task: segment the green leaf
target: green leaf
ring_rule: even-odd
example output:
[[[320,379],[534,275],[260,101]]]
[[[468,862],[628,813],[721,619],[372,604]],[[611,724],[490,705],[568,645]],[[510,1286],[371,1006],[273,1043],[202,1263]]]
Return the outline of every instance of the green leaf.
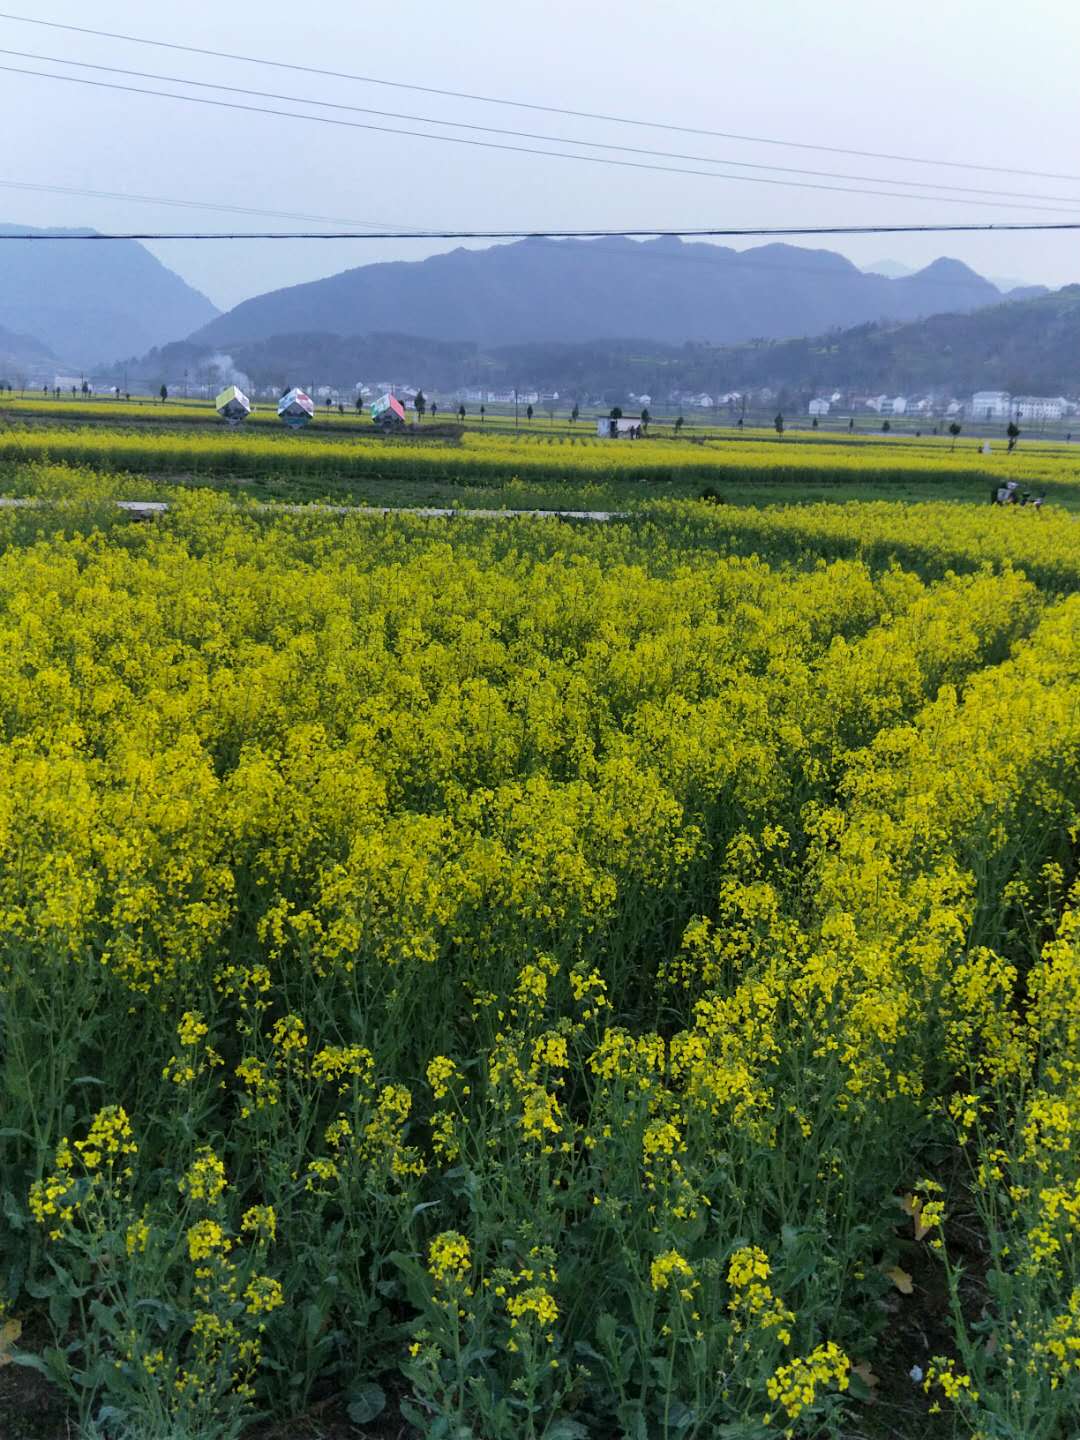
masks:
[[[410,1218],[414,1218],[423,1212],[430,1209],[439,1207],[443,1202],[439,1200],[422,1202],[415,1205],[412,1209]]]
[[[369,1423],[378,1417],[386,1407],[386,1394],[380,1386],[372,1382],[368,1382],[351,1392],[347,1410],[348,1416],[353,1423],[360,1425]]]
[[[417,1405],[408,1399],[404,1397],[400,1402],[399,1407],[402,1417],[410,1424],[422,1431],[428,1428],[430,1417]]]
[[[106,1333],[115,1338],[119,1332],[119,1326],[114,1311],[97,1300],[93,1300],[89,1307],[91,1316]]]
[[[588,1440],[589,1431],[580,1421],[568,1416],[557,1416],[543,1433],[544,1440]]]

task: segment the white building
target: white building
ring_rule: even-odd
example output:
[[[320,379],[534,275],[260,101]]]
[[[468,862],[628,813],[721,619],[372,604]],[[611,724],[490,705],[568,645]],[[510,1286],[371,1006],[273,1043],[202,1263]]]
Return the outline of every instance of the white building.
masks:
[[[1007,420],[1011,415],[1010,396],[1008,392],[994,391],[983,391],[974,393],[969,408],[971,418],[975,420]]]
[[[816,398],[809,401],[808,412],[811,416],[823,416],[828,414],[831,408],[829,400],[822,398]]]
[[[906,413],[908,406],[908,401],[906,396],[896,396],[895,397],[883,399],[880,408],[880,413],[884,414],[901,415]]]
[[[1017,419],[1027,421],[1060,421],[1067,411],[1067,401],[1062,397],[1017,396],[1012,399],[1011,412]]]

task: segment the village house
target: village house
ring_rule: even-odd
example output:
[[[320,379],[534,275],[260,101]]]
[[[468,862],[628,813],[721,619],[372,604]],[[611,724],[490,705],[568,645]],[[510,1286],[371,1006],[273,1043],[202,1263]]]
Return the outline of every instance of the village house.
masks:
[[[969,409],[970,417],[975,420],[1007,420],[1011,413],[1009,392],[997,391],[980,391],[973,394]]]
[[[1017,396],[1012,398],[1011,409],[1015,419],[1029,422],[1060,421],[1068,411],[1068,402],[1062,397]]]

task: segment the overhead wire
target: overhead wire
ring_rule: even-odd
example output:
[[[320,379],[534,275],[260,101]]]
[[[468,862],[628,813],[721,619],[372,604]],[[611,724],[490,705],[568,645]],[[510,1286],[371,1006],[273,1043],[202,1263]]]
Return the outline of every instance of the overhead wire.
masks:
[[[1080,230],[1080,220],[1064,222],[1018,222],[1014,221],[902,224],[664,229],[660,228],[613,229],[481,230],[456,229],[364,231],[166,232],[64,232],[30,231],[19,233],[0,232],[0,241],[59,241],[284,240],[336,240],[525,239],[686,238],[743,238],[909,234],[1014,232],[1068,232]]]
[[[128,192],[102,190],[53,184],[0,179],[0,189],[6,189],[160,205],[166,207],[216,211],[233,214],[324,223],[376,230],[393,228],[393,222],[355,219],[299,212],[271,210],[244,206],[135,194]]]
[[[0,11],[0,19],[129,43],[365,84],[369,84],[476,103],[490,104],[582,119],[703,136],[711,138],[904,163],[1057,180],[1080,182],[1080,175],[1038,171],[1025,167],[1014,167],[820,144],[808,141],[783,139],[575,109],[523,100],[422,85],[255,56],[58,22]]]
[[[342,220],[337,217],[265,210],[249,207],[222,205],[216,203],[58,185],[0,179],[0,189],[73,196],[247,215],[265,216],[271,218],[310,220],[353,226],[359,230],[376,232],[395,228],[388,222]],[[723,252],[723,264],[742,270],[760,270],[772,273],[813,275],[818,281],[830,278],[819,267],[783,260],[758,258],[755,251],[739,251],[726,248]],[[720,253],[688,253],[653,247],[643,247],[633,255],[635,265],[694,265],[716,267]],[[919,285],[955,290],[955,279],[939,279],[919,272]],[[591,238],[590,252],[623,256],[626,252],[602,245],[602,237]],[[432,237],[433,231],[404,232],[404,227],[397,227],[398,238],[424,240]],[[609,238],[630,238],[654,234],[658,232],[622,232]],[[672,237],[692,235],[692,231],[670,228],[666,233]]]
[[[272,92],[183,76],[162,74],[64,57],[0,47],[0,55],[92,70],[110,74],[299,105],[315,107],[512,138],[612,151],[638,156],[802,176],[876,184],[883,183],[985,197],[1053,202],[1080,208],[1080,197],[961,186],[938,182],[835,172],[672,151],[485,125],[410,113],[394,112],[330,100]],[[1042,209],[1041,204],[1029,208]]]
[[[619,159],[609,156],[574,154],[469,137],[443,135],[333,117],[304,114],[202,96],[186,95],[76,76],[37,71],[23,67],[0,65],[0,72],[17,74],[95,88],[179,101],[184,103],[371,132],[391,134],[456,145],[567,160],[574,162],[694,177],[880,198],[895,198],[1001,209],[1035,211],[1042,213],[1079,213],[1074,209],[1048,204],[1017,204],[1012,202],[971,199],[945,195],[930,196],[879,189],[828,185],[812,181],[783,180],[765,176],[731,175],[679,166],[656,165],[642,160]]]

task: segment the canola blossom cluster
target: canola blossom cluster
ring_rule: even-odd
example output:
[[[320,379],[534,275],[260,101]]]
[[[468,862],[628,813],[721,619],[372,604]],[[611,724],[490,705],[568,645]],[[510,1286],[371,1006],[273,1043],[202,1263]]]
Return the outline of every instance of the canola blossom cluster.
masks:
[[[104,1412],[129,1433],[232,1439],[255,1414],[281,1421],[331,1393],[371,1421],[390,1395],[420,1434],[808,1438],[854,1432],[873,1375],[918,1363],[926,1387],[919,1433],[1057,1440],[1080,1427],[1080,596],[1080,531],[1069,517],[878,505],[719,515],[707,505],[663,506],[631,522],[584,530],[541,519],[485,526],[401,517],[270,516],[194,492],[149,526],[88,507],[0,514],[0,1192],[0,1303],[53,1335],[33,1355],[88,1420]],[[897,1320],[937,1295],[933,1353],[895,1355]]]
[[[0,462],[45,462],[92,467],[98,471],[202,477],[319,479],[339,485],[358,480],[443,481],[453,485],[502,486],[511,476],[524,483],[583,487],[631,482],[751,485],[773,481],[830,485],[980,483],[987,495],[1005,480],[1020,476],[1026,490],[1074,495],[1080,482],[1080,463],[1071,444],[1025,440],[1022,461],[999,444],[988,455],[974,439],[958,450],[946,437],[889,437],[867,434],[778,441],[775,434],[732,434],[690,441],[667,435],[663,440],[616,443],[583,434],[471,429],[453,441],[425,436],[420,425],[405,443],[389,443],[367,428],[354,434],[289,433],[276,424],[255,423],[241,431],[201,428],[162,417],[158,423],[123,426],[110,405],[91,427],[77,404],[53,423],[13,424],[0,435]]]

